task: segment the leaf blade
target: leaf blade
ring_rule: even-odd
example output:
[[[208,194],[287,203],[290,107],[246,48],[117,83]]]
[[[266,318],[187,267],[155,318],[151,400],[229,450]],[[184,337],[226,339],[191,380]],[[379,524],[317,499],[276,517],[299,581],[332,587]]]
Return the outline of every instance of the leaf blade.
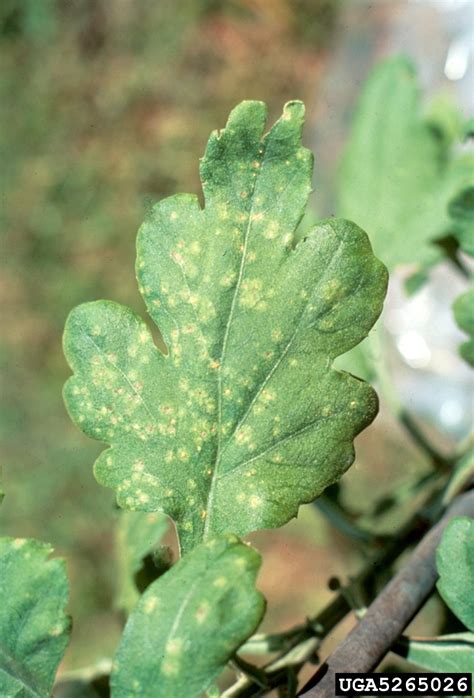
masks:
[[[0,538],[0,597],[9,601],[0,605],[0,693],[4,696],[45,698],[50,695],[57,667],[67,646],[71,622],[64,612],[68,596],[68,586],[63,560],[47,560],[53,549],[48,545],[31,539]]]
[[[260,563],[260,555],[231,535],[206,541],[197,547],[147,589],[129,618],[116,657],[116,664],[111,676],[112,696],[118,698],[135,696],[173,698],[200,696],[220,672],[235,651],[255,630],[264,612],[264,599],[255,589],[255,579]],[[144,644],[154,648],[149,652],[143,652]]]
[[[112,445],[95,463],[96,479],[116,489],[119,504],[125,508],[164,511],[175,520],[183,549],[191,548],[204,538],[229,530],[241,535],[260,527],[280,525],[296,514],[299,504],[313,499],[348,467],[353,458],[352,438],[374,418],[378,406],[373,390],[350,376],[331,369],[332,360],[365,338],[381,310],[387,282],[385,268],[374,257],[366,235],[351,222],[324,220],[293,249],[292,236],[303,214],[311,183],[312,155],[300,145],[303,111],[301,103],[290,103],[272,129],[263,136],[264,105],[250,102],[239,105],[232,113],[225,130],[211,136],[201,167],[206,206],[201,210],[195,196],[177,195],[157,204],[141,228],[137,243],[137,278],[150,315],[161,331],[169,350],[166,357],[158,352],[144,323],[130,311],[109,301],[82,305],[71,313],[65,329],[64,352],[75,374],[66,384],[65,397],[71,416],[83,431]]]
[[[456,517],[447,526],[437,550],[437,566],[439,577],[437,588],[441,596],[452,611],[466,626],[470,631],[474,631],[474,520],[466,517]]]

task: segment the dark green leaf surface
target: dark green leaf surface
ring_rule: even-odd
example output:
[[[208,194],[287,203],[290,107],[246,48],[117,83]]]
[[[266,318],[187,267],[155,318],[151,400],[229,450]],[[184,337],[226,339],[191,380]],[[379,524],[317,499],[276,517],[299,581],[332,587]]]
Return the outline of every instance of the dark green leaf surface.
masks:
[[[261,528],[280,526],[296,514],[300,503],[311,501],[348,468],[353,459],[353,438],[376,416],[377,400],[370,386],[330,367],[335,357],[351,349],[365,337],[381,311],[386,285],[386,270],[373,255],[366,235],[354,224],[339,220],[322,221],[293,249],[293,234],[303,214],[311,185],[312,155],[300,145],[304,106],[299,101],[287,104],[282,117],[264,137],[266,110],[261,102],[244,102],[232,112],[225,130],[212,133],[200,168],[206,207],[201,210],[196,196],[178,195],[158,203],[138,233],[137,275],[150,315],[160,328],[170,353],[165,357],[156,349],[147,326],[130,309],[105,301],[81,305],[68,318],[64,342],[66,356],[75,374],[66,384],[65,399],[72,418],[88,435],[113,445],[96,461],[95,472],[100,483],[115,488],[122,508],[163,511],[175,519],[182,544],[186,550],[218,532],[232,531],[239,535]]]
[[[144,558],[155,550],[161,539],[168,529],[168,523],[165,516],[157,512],[131,512],[123,511],[120,516],[117,529],[118,592],[115,605],[129,612],[139,598],[134,579],[135,574],[140,570]]]
[[[367,231],[376,253],[390,270],[401,264],[415,265],[415,269],[423,269],[431,265],[441,253],[429,243],[447,234],[450,227],[448,204],[461,190],[473,183],[473,158],[467,154],[455,159],[445,150],[442,141],[431,126],[421,118],[419,87],[413,67],[405,58],[394,58],[381,64],[375,68],[364,88],[342,164],[339,192],[339,213],[357,223]]]
[[[68,586],[63,560],[47,560],[53,549],[48,545],[34,540],[24,539],[0,538],[0,695],[4,698],[46,698],[50,695],[57,667],[68,643],[70,622],[64,611],[68,598]]]
[[[474,286],[457,298],[453,305],[454,316],[457,323],[461,329],[469,335],[469,340],[461,344],[459,350],[461,355],[470,365],[474,366]]]
[[[422,669],[426,669],[437,673],[442,672],[465,672],[471,670],[474,666],[474,633],[460,633],[433,638],[417,639],[401,638],[392,650],[398,654]]]
[[[117,654],[111,681],[113,698],[190,698],[201,696],[238,648],[255,630],[264,612],[264,599],[255,589],[255,579],[260,563],[260,555],[231,535],[211,539],[196,548],[147,589],[129,618]]]
[[[457,517],[450,522],[445,531],[437,551],[437,566],[439,577],[437,588],[446,603],[452,611],[466,626],[470,631],[474,631],[474,520],[466,517]]]

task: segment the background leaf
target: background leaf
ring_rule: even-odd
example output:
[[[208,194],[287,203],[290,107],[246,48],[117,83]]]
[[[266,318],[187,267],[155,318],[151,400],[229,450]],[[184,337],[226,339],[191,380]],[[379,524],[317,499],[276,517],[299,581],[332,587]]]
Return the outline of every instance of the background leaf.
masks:
[[[470,631],[474,631],[474,520],[464,517],[457,517],[450,522],[446,528],[437,551],[437,566],[439,577],[437,588],[446,603],[452,611],[466,626]]]
[[[452,200],[449,204],[448,211],[454,223],[456,236],[459,242],[461,249],[467,254],[474,257],[474,185],[465,189]]]
[[[453,310],[455,319],[460,328],[469,335],[470,339],[460,345],[459,350],[461,355],[470,365],[474,366],[474,287],[471,287],[470,289],[458,297],[453,304]]]
[[[68,584],[63,560],[47,560],[53,549],[48,545],[35,540],[6,538],[0,538],[0,629],[0,695],[4,698],[46,698],[50,695],[57,667],[63,655],[69,639],[70,622],[64,611],[68,598]]]
[[[165,516],[157,512],[131,512],[123,511],[120,515],[117,528],[118,589],[115,604],[129,613],[140,596],[135,583],[135,576],[141,568],[144,558],[155,551],[161,539],[168,529],[168,523]]]
[[[400,639],[392,649],[398,654],[421,668],[436,672],[465,672],[474,666],[474,633],[460,633],[432,638],[417,639],[404,637]]]
[[[261,102],[244,102],[233,111],[224,132],[212,134],[200,169],[207,206],[200,210],[196,197],[188,195],[173,196],[156,205],[139,233],[137,263],[138,280],[150,314],[159,326],[170,352],[165,358],[156,350],[147,327],[133,312],[116,304],[102,301],[77,307],[67,321],[64,343],[66,356],[76,375],[67,382],[64,395],[72,418],[89,435],[114,445],[97,460],[94,471],[100,482],[117,490],[119,505],[131,509],[162,510],[174,519],[185,550],[217,532],[232,531],[239,535],[261,528],[280,526],[296,514],[300,503],[311,501],[346,470],[353,461],[353,437],[375,417],[378,400],[369,386],[351,376],[331,369],[332,360],[364,339],[381,310],[387,282],[385,267],[374,257],[366,235],[352,223],[336,220],[323,221],[293,250],[291,237],[301,218],[310,188],[312,157],[300,144],[303,115],[302,103],[288,103],[280,120],[263,136],[266,111]]]
[[[455,158],[440,137],[437,129],[422,119],[420,111],[420,90],[413,67],[407,59],[401,57],[387,60],[375,68],[363,90],[341,168],[339,187],[339,213],[356,222],[367,231],[376,253],[390,270],[401,264],[415,264],[418,269],[425,269],[440,258],[441,251],[430,243],[449,232],[448,203],[465,187],[472,184],[473,161],[471,156],[465,155]]]
[[[220,672],[237,649],[256,629],[264,612],[264,599],[255,589],[255,579],[260,563],[259,554],[232,535],[210,539],[199,546],[147,589],[128,620],[118,652],[111,680],[113,698],[176,698],[200,696]]]

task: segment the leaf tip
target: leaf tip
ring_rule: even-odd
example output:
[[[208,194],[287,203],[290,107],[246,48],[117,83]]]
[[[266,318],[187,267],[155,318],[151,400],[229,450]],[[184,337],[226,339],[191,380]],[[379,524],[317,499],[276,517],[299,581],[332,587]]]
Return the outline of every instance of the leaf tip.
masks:
[[[267,106],[263,101],[251,100],[244,100],[231,110],[224,131],[232,135],[234,131],[247,131],[251,130],[255,132],[262,132],[264,127],[267,116]]]

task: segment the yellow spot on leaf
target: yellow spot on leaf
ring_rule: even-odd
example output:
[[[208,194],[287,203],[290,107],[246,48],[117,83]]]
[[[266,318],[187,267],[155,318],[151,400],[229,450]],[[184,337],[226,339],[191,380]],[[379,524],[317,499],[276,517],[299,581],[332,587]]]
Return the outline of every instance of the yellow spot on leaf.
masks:
[[[216,578],[213,583],[213,586],[217,588],[223,588],[227,587],[229,582],[227,578],[223,576]]]
[[[256,509],[260,507],[263,503],[263,502],[262,498],[256,495],[251,495],[249,498],[249,504],[252,509]]]
[[[147,599],[144,605],[144,610],[146,614],[151,614],[156,608],[158,604],[158,598],[154,596],[152,596]]]
[[[202,624],[204,622],[208,615],[210,610],[210,604],[205,601],[200,604],[194,616],[198,624]]]

